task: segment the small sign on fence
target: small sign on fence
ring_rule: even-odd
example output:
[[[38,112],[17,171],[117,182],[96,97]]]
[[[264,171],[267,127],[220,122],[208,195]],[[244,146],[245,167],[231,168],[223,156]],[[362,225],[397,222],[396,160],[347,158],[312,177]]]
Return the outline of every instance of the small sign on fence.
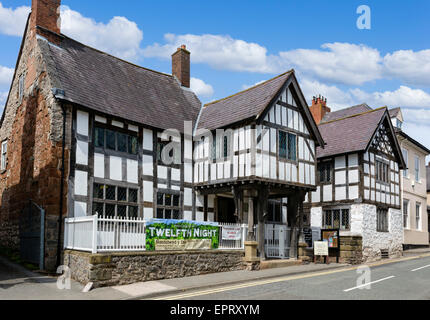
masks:
[[[233,240],[238,241],[236,240],[241,240],[242,234],[242,230],[241,226],[222,226],[222,240]]]

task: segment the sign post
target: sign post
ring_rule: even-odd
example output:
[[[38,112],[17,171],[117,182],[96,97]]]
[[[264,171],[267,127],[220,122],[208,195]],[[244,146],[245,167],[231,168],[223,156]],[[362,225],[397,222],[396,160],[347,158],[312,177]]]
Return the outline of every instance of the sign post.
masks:
[[[314,263],[316,263],[316,257],[319,256],[323,256],[326,264],[327,263],[328,265],[328,258],[327,258],[329,254],[328,243],[325,241],[315,241],[314,244]]]

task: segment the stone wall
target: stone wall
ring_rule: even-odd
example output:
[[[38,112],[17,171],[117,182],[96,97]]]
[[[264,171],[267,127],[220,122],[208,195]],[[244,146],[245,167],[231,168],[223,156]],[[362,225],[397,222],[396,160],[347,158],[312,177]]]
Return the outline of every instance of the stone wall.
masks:
[[[389,220],[389,232],[378,232],[376,223],[377,223],[376,213],[377,209],[375,205],[362,204],[363,216],[363,262],[372,262],[381,259],[381,250],[388,250],[390,258],[393,257],[398,257],[402,255],[403,249],[403,218],[400,210],[391,208],[388,210]]]
[[[339,263],[346,263],[355,265],[357,264],[361,264],[363,261],[362,240],[362,236],[340,236],[340,256]]]
[[[161,252],[120,253],[98,254],[93,254],[67,250],[64,253],[64,264],[70,268],[73,279],[84,284],[89,282],[93,282],[95,287],[99,287],[130,284],[137,282],[185,277],[211,273],[232,271],[245,269],[246,265],[243,260],[244,256],[244,251],[219,251]]]
[[[7,165],[6,170],[0,173],[0,246],[5,246],[11,249],[19,249],[19,218],[30,199],[44,208],[47,215],[45,249],[45,265],[48,270],[54,270],[57,251],[58,223],[59,208],[62,159],[62,139],[63,119],[61,106],[52,94],[51,89],[58,86],[50,77],[49,67],[46,60],[41,51],[41,47],[46,45],[46,40],[37,37],[34,29],[28,28],[26,33],[9,96],[0,129],[0,141],[8,140]],[[68,178],[69,154],[71,139],[69,134],[66,139],[65,166],[65,177]],[[25,79],[24,84],[23,99],[18,98],[19,79],[22,75]],[[65,179],[63,215],[67,212],[67,179]],[[67,126],[70,132],[71,124],[71,111],[67,112]]]

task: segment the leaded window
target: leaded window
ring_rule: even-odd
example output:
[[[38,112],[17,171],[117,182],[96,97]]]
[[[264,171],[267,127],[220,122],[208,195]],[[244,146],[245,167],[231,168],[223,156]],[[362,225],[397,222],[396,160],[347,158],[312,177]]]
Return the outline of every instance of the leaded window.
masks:
[[[378,160],[376,160],[376,180],[379,182],[389,183],[389,165],[385,162]]]
[[[93,186],[93,213],[102,216],[112,217],[137,218],[138,216],[138,189],[126,187],[95,183]]]
[[[330,183],[331,181],[331,174],[332,166],[330,162],[323,162],[318,165],[319,178],[319,182],[324,183]]]
[[[105,149],[136,155],[138,154],[138,140],[137,136],[120,132],[102,127],[96,126],[94,130],[94,143],[96,148],[100,148]]]
[[[327,209],[329,210],[324,210],[323,215],[323,227],[328,229],[332,229],[349,230],[350,228],[350,210],[348,209]]]
[[[380,232],[388,232],[388,210],[384,208],[377,208],[377,231]]]
[[[288,133],[283,131],[279,131],[279,143],[278,150],[279,158],[290,160],[292,161],[296,161],[297,157],[297,153],[296,142],[297,138],[296,135]]]
[[[157,192],[157,218],[162,219],[180,219],[181,217],[180,202],[180,198],[179,194],[173,194],[161,192]]]

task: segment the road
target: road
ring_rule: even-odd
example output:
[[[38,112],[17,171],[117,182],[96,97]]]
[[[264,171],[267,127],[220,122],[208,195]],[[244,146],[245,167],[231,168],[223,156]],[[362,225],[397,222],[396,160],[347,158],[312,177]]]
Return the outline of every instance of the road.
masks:
[[[327,299],[342,300],[406,300],[411,299],[430,300],[430,257],[421,258],[386,264],[369,268],[370,273],[357,273],[361,269],[351,268],[339,269],[318,273],[284,277],[210,289],[206,290],[188,292],[181,294],[158,297],[154,300],[304,300],[323,300]],[[363,281],[368,274],[367,282]],[[366,286],[370,283],[370,287]]]

